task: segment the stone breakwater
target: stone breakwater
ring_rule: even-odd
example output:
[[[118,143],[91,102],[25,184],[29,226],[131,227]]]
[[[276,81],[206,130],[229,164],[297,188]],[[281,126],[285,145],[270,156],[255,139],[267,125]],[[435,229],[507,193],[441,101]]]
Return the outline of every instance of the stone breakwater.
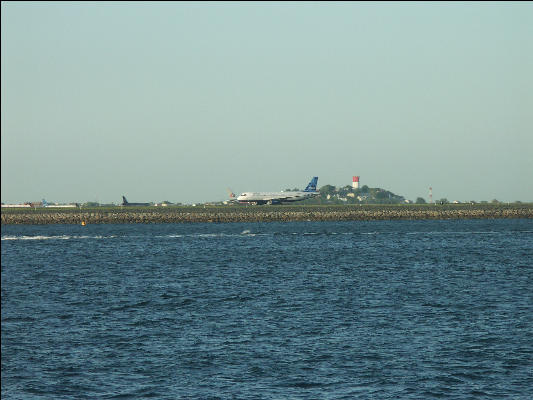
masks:
[[[341,207],[315,206],[299,206],[285,207],[281,206],[231,207],[220,207],[195,209],[191,208],[178,208],[165,210],[157,209],[137,209],[97,210],[73,210],[69,211],[40,209],[14,212],[2,211],[1,218],[1,224],[79,224],[83,222],[87,224],[159,223],[188,223],[267,222],[322,221],[393,220],[397,219],[410,220],[435,219],[480,219],[503,218],[533,218],[533,206],[528,204],[520,206],[512,205],[455,207],[449,206],[428,206],[424,207],[412,206],[347,206]]]

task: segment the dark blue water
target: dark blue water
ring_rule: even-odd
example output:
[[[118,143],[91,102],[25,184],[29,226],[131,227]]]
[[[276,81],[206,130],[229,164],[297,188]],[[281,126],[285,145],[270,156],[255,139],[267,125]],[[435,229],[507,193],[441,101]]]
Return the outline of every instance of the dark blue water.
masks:
[[[399,221],[318,223],[44,226],[2,226],[2,275],[1,385],[2,399],[112,399],[116,398],[209,399],[533,399],[533,220],[452,221]]]

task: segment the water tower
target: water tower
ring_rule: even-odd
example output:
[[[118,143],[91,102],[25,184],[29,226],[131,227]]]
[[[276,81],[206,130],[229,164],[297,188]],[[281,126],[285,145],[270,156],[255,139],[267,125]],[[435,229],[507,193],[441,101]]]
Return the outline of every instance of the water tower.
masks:
[[[357,189],[359,188],[359,178],[361,177],[357,176],[353,176],[352,184],[352,188]]]

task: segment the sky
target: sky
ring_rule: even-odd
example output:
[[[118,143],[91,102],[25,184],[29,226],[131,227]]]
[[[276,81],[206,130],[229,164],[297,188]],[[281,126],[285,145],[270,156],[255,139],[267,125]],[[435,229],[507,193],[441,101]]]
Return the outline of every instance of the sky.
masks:
[[[162,2],[1,2],[1,199],[5,204],[32,201],[121,203],[124,194],[130,202],[170,201],[188,204],[228,199],[227,187],[236,193],[304,188],[313,176],[319,176],[318,187],[328,184],[339,187],[351,184],[353,175],[360,176],[361,185],[384,188],[411,200],[428,197],[429,187],[433,187],[433,198],[463,201],[533,201],[533,3],[529,2],[307,2]]]

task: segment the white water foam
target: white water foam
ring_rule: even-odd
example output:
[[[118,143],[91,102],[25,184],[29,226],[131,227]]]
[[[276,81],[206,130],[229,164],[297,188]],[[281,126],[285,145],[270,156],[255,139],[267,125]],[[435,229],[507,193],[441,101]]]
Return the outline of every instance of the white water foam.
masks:
[[[83,239],[106,239],[118,237],[114,235],[106,236],[98,235],[94,236],[90,236],[82,235],[84,236],[68,235],[62,235],[48,236],[44,235],[28,236],[25,235],[21,236],[11,236],[8,235],[0,237],[2,241],[7,240],[60,240]]]

